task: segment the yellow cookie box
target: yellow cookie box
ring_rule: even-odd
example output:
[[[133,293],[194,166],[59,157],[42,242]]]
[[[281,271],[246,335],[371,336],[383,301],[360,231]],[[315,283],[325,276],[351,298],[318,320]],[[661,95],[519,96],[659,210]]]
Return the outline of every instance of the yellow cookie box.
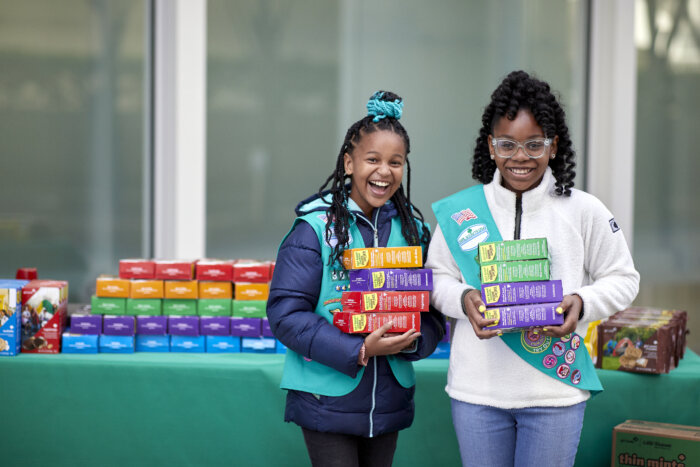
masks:
[[[132,280],[131,285],[130,298],[135,299],[160,299],[164,298],[164,282],[161,280]]]
[[[422,267],[423,263],[422,258],[422,248],[418,246],[410,247],[365,248],[353,249],[348,249],[343,252],[343,266],[347,269],[384,268],[415,268]]]
[[[267,300],[269,296],[269,290],[270,288],[269,283],[236,283],[235,285],[234,296],[235,300]]]
[[[122,279],[111,276],[99,276],[96,281],[96,295],[99,297],[129,298],[130,288],[130,281],[127,279]]]
[[[232,299],[232,282],[208,281],[199,281],[199,299]]]
[[[199,293],[198,281],[193,280],[191,281],[164,281],[165,289],[165,299],[195,299],[199,298]]]

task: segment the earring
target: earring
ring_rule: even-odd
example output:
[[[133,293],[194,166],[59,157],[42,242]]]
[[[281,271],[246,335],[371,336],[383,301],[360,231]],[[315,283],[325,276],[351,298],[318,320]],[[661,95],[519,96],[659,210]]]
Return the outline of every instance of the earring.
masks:
[[[556,156],[556,154],[553,154],[549,157],[552,159],[554,159]]]
[[[495,161],[495,157],[493,153],[492,154],[491,152],[490,157],[493,161],[494,159]]]

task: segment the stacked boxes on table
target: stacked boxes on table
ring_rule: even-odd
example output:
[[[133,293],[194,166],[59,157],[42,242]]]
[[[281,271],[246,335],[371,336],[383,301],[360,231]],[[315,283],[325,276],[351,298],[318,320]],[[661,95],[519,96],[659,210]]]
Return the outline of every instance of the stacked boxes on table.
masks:
[[[61,335],[66,322],[68,297],[68,281],[42,280],[37,279],[26,283],[22,288],[21,343],[21,351],[31,353],[45,353],[52,354],[59,353],[61,348]]]
[[[271,333],[263,335],[266,302],[273,263],[264,262],[206,259],[190,261],[128,259],[120,261],[119,277],[98,277],[96,294],[92,299],[92,313],[103,315],[99,341],[111,344],[103,351],[196,352],[237,352],[241,351],[262,352],[283,352],[284,348],[272,338]],[[241,342],[241,331],[247,338],[254,338],[250,345]],[[74,315],[76,323],[84,322],[87,316]],[[237,295],[234,301],[234,284],[238,278],[241,282],[236,285]],[[90,332],[97,332],[95,327]]]
[[[0,356],[15,356],[20,352],[21,342],[22,323],[21,319],[22,311],[22,288],[30,281],[22,280],[0,280]]]
[[[640,373],[667,373],[677,366],[684,354],[687,322],[687,311],[667,310],[644,307],[632,307],[616,313],[597,326],[597,354],[596,367],[604,369],[619,370]]]
[[[550,280],[550,263],[546,238],[528,239],[480,243],[478,247],[478,257],[482,285],[481,290],[482,299],[486,307],[485,318],[498,320],[488,328],[499,329],[504,332],[512,332],[536,326],[555,325],[563,325],[564,315],[556,313],[556,309],[563,297],[561,280]]]
[[[343,255],[343,265],[348,271],[350,282],[349,291],[343,291],[341,298],[342,311],[334,313],[333,324],[345,333],[371,333],[391,320],[392,326],[388,332],[402,333],[413,329],[420,332],[420,313],[429,311],[429,292],[432,288],[432,269],[414,269],[422,267],[422,248],[417,246],[409,247],[368,248],[344,250]]]

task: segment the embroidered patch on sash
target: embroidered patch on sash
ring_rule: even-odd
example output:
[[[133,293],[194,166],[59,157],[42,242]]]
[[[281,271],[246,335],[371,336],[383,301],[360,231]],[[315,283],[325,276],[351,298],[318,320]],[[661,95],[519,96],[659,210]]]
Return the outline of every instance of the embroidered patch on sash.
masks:
[[[556,372],[557,376],[562,379],[566,379],[569,375],[570,369],[569,365],[565,364],[561,364],[557,369]]]
[[[541,353],[548,349],[551,343],[552,339],[550,336],[547,336],[536,334],[531,331],[522,331],[521,336],[521,343],[524,349],[533,354]]]
[[[468,221],[473,219],[477,219],[477,216],[469,209],[465,209],[467,210],[462,210],[451,215],[451,217],[460,227],[463,222]]]
[[[544,357],[543,362],[542,362],[544,367],[550,369],[554,367],[557,363],[557,357],[551,354],[549,354]]]
[[[609,222],[612,232],[614,233],[620,230],[620,228],[616,222],[614,218],[613,218],[609,220]]]
[[[341,298],[334,298],[336,299],[332,299],[324,301],[323,305],[326,306],[332,303],[337,303],[341,302]]]
[[[565,361],[569,364],[573,364],[576,358],[576,356],[575,351],[570,349],[566,351],[564,357]]]
[[[459,234],[457,241],[462,251],[470,251],[476,249],[479,243],[484,242],[489,236],[488,227],[484,224],[475,224],[468,227]]]
[[[571,377],[571,383],[575,385],[577,385],[580,383],[581,379],[581,371],[579,370],[574,370]]]
[[[580,345],[581,341],[581,337],[578,335],[574,335],[570,343],[570,347],[574,350],[578,349]]]
[[[349,272],[346,270],[332,270],[331,273],[331,280],[335,282],[336,281],[345,281],[349,279]]]

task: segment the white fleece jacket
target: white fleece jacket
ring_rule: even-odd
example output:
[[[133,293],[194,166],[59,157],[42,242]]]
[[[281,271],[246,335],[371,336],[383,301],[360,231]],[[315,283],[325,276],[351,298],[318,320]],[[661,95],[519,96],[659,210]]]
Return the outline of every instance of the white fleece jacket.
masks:
[[[564,294],[576,293],[583,299],[584,314],[575,331],[584,337],[589,323],[606,317],[628,306],[636,296],[639,286],[639,274],[636,270],[622,231],[618,229],[609,210],[593,195],[573,189],[570,197],[554,194],[554,178],[549,167],[540,185],[522,195],[521,238],[547,237],[551,261],[551,278],[562,280]],[[439,225],[431,240],[426,266],[434,270],[434,289],[431,294],[431,303],[445,315],[457,319],[451,349],[446,390],[449,396],[457,400],[507,409],[542,406],[569,406],[589,399],[589,392],[568,385],[544,374],[521,359],[498,338],[483,340],[477,338],[462,308],[460,300],[463,292],[474,287],[467,284],[449,250]],[[516,194],[501,186],[501,175],[497,169],[493,181],[484,186],[485,197],[503,240],[512,240],[514,235]]]

